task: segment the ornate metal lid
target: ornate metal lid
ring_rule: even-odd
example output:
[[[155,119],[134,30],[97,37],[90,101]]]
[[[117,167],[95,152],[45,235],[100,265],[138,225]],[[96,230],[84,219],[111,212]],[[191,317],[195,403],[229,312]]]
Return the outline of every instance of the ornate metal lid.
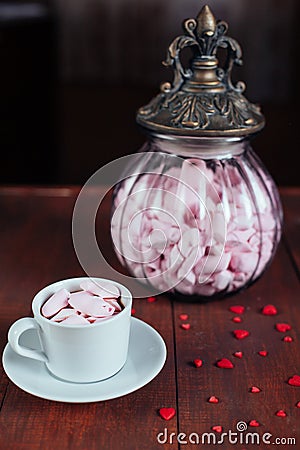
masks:
[[[173,134],[185,136],[245,136],[256,132],[263,128],[265,121],[259,107],[249,102],[242,94],[246,85],[242,82],[232,84],[231,73],[234,64],[241,65],[241,49],[237,41],[225,35],[228,28],[227,22],[216,21],[209,7],[205,5],[202,9],[196,19],[188,19],[184,21],[183,26],[185,34],[175,38],[169,47],[167,57],[163,64],[172,67],[174,71],[173,85],[168,82],[161,84],[160,93],[147,104],[139,109],[137,115],[137,122],[147,129],[160,134]],[[187,47],[191,47],[193,54],[189,70],[184,68],[180,59],[180,51]],[[219,67],[216,54],[219,47],[227,50],[227,57],[223,67]]]

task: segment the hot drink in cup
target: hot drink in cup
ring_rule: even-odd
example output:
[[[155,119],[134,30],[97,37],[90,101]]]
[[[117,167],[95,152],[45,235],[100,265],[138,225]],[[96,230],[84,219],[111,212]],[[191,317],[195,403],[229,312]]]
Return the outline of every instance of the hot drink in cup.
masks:
[[[52,321],[66,325],[88,325],[109,319],[124,309],[121,299],[121,294],[119,288],[111,282],[103,282],[99,285],[90,280],[86,280],[80,284],[81,291],[70,292],[64,287],[52,295],[42,306],[41,311],[42,315]]]
[[[10,328],[8,335],[8,341],[14,351],[22,356],[31,358],[44,363],[51,374],[66,381],[81,383],[87,383],[101,381],[116,374],[124,365],[127,359],[131,317],[132,296],[126,287],[114,281],[98,278],[90,278],[84,277],[59,281],[44,288],[36,295],[32,303],[33,317],[27,317],[17,320]],[[32,328],[36,330],[42,347],[42,351],[23,346],[19,341],[22,334]]]

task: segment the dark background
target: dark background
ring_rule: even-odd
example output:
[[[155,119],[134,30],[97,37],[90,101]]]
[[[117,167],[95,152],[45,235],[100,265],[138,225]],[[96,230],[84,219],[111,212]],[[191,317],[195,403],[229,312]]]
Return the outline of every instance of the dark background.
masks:
[[[135,126],[135,111],[158,92],[160,83],[172,80],[172,73],[161,65],[168,46],[174,37],[181,33],[181,23],[185,18],[195,17],[205,2],[194,0],[51,0],[47,1],[0,1],[0,143],[1,149],[0,184],[14,183],[63,184],[83,183],[103,164],[125,154],[135,152],[146,139]],[[229,22],[228,34],[239,41],[243,50],[244,67],[235,70],[235,78],[247,82],[246,96],[252,101],[260,103],[267,120],[267,127],[253,140],[253,146],[279,185],[299,185],[299,171],[299,78],[297,70],[299,54],[299,0],[206,0],[217,18]]]

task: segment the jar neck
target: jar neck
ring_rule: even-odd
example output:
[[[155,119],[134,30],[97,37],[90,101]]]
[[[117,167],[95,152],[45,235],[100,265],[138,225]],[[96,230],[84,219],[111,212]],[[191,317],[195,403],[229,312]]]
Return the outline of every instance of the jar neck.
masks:
[[[198,157],[202,159],[220,159],[229,158],[240,155],[250,146],[248,138],[220,138],[216,137],[212,138],[207,138],[193,137],[189,138],[180,136],[167,135],[152,135],[150,139],[153,144],[153,150],[185,157]]]

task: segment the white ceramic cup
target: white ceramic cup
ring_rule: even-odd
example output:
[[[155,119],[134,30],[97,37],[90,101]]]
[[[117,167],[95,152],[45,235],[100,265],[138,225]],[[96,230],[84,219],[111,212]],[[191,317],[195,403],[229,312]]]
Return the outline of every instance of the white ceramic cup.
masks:
[[[22,318],[13,323],[8,332],[8,341],[12,348],[17,354],[44,362],[50,372],[57,377],[71,382],[86,383],[101,381],[114,375],[123,367],[127,358],[131,316],[132,296],[127,288],[116,282],[99,278],[92,278],[92,280],[101,285],[101,281],[110,281],[119,288],[124,309],[117,314],[104,321],[87,325],[65,325],[50,320],[41,315],[41,307],[50,296],[62,288],[72,291],[80,290],[80,283],[90,278],[82,277],[64,280],[51,284],[37,293],[32,302],[32,309],[34,318],[28,317]],[[34,350],[20,345],[19,338],[26,330],[36,328],[43,351]]]

